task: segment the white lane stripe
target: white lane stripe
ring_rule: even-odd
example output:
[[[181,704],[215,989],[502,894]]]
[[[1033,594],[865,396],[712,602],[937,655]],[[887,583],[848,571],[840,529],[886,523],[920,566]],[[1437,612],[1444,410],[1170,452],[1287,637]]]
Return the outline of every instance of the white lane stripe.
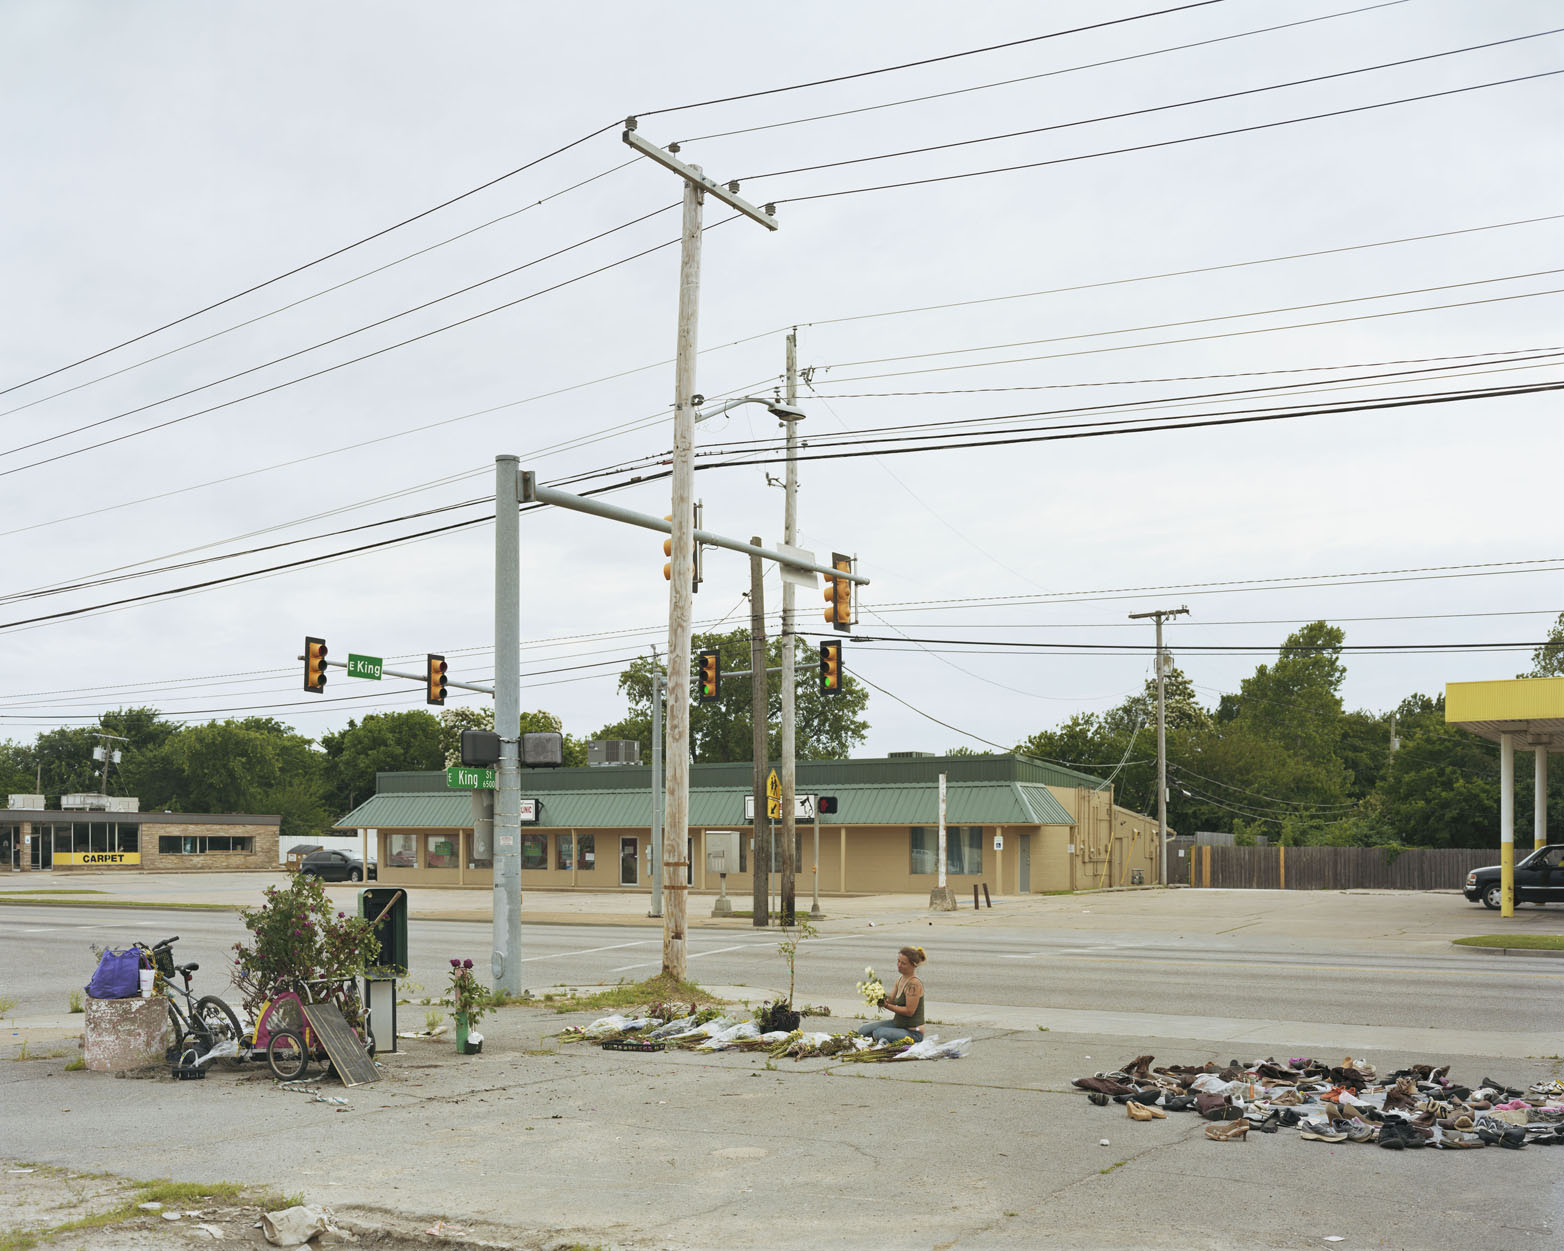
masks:
[[[750,943],[718,948],[700,952],[690,953],[689,959],[693,959],[708,955],[747,949],[754,949],[771,945]],[[632,964],[608,970],[612,973],[622,972],[640,968],[661,967],[657,962]]]
[[[558,959],[641,945],[645,945],[652,940],[637,940],[635,941],[575,951],[529,957],[523,958],[520,963],[551,959]]]

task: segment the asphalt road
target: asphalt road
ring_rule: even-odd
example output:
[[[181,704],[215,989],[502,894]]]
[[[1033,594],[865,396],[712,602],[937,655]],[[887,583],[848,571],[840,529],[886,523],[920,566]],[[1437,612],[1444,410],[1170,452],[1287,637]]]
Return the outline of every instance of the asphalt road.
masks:
[[[867,964],[890,980],[900,944],[920,941],[930,952],[924,975],[932,1016],[966,1005],[1316,1021],[1378,1026],[1543,1032],[1559,1029],[1564,961],[1515,959],[1458,952],[1361,951],[1330,942],[1234,935],[1170,940],[1166,935],[995,928],[934,929],[925,923],[821,936],[800,945],[794,1002],[849,1002]],[[229,988],[230,946],[245,933],[235,913],[0,906],[0,942],[7,954],[0,977],[0,995],[17,1000],[13,1016],[32,1017],[63,1013],[69,989],[84,986],[94,967],[91,944],[120,946],[179,934],[178,958],[200,962],[194,986],[236,1000]],[[661,929],[650,926],[538,925],[523,929],[523,985],[533,990],[641,980],[661,968]],[[787,990],[787,969],[774,931],[694,931],[689,939],[690,977],[703,985],[748,988],[756,1001]],[[411,983],[400,988],[404,998],[440,997],[451,957],[470,957],[486,975],[492,930],[483,923],[415,920],[410,924]]]

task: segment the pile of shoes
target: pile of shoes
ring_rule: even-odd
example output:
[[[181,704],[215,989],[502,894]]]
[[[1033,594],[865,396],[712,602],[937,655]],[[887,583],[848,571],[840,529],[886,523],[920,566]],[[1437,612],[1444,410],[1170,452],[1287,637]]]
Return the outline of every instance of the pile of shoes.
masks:
[[[1246,1141],[1250,1132],[1271,1133],[1294,1128],[1302,1139],[1332,1143],[1371,1143],[1387,1149],[1506,1147],[1514,1150],[1530,1144],[1564,1144],[1564,1082],[1538,1083],[1527,1092],[1487,1077],[1475,1088],[1451,1081],[1448,1068],[1417,1063],[1381,1078],[1372,1064],[1348,1057],[1335,1066],[1306,1057],[1197,1065],[1153,1066],[1154,1056],[1142,1054],[1119,1069],[1073,1080],[1094,1105],[1123,1104],[1131,1120],[1163,1120],[1168,1112],[1191,1112],[1209,1121],[1204,1136],[1216,1141]]]

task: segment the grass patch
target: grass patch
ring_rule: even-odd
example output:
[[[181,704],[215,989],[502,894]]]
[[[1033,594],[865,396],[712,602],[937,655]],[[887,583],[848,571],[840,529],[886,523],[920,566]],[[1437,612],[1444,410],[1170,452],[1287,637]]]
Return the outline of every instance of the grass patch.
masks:
[[[1460,938],[1453,940],[1453,944],[1484,948],[1502,948],[1544,950],[1564,950],[1564,935],[1532,934],[1510,934],[1508,935],[1483,935]]]
[[[65,1066],[65,1071],[71,1072],[85,1070],[86,1066],[84,1057],[78,1055]]]
[[[1099,1175],[1107,1175],[1128,1163],[1128,1160],[1121,1160],[1099,1170]]]
[[[104,890],[92,888],[41,888],[21,888],[9,891],[0,892],[0,901],[15,895],[103,895],[111,893]]]
[[[68,1000],[68,1014],[79,1014],[84,1013],[83,995],[81,990],[73,989],[69,991]]]
[[[575,995],[544,996],[544,1002],[557,1013],[580,1011],[597,1011],[641,1007],[656,1002],[694,1003],[704,1006],[720,1005],[726,1001],[708,993],[696,984],[661,975],[635,983],[622,983],[591,994]]]
[[[0,896],[0,903],[9,902],[18,906],[42,906],[107,908],[208,911],[237,911],[248,905],[240,903],[229,904],[215,903],[157,901],[141,901],[111,898],[98,899],[14,897],[18,892],[2,892]]]
[[[4,996],[0,996],[0,1018],[10,1013],[16,1007],[16,999]]]
[[[28,1251],[57,1235],[107,1227],[149,1215],[139,1205],[149,1202],[159,1202],[169,1209],[198,1207],[212,1203],[233,1204],[246,1203],[270,1210],[304,1203],[303,1196],[268,1191],[249,1193],[239,1184],[227,1182],[208,1183],[176,1182],[166,1179],[134,1183],[128,1195],[120,1203],[106,1210],[40,1229],[0,1231],[0,1251]]]

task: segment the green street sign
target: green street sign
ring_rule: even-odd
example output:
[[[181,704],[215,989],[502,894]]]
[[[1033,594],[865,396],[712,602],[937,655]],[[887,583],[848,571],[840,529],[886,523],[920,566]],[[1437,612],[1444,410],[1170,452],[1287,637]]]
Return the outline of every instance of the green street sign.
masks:
[[[496,774],[494,769],[457,766],[446,769],[448,788],[485,789],[494,789],[496,785]]]
[[[353,654],[349,654],[346,670],[346,675],[350,677],[378,680],[382,679],[383,658]]]

